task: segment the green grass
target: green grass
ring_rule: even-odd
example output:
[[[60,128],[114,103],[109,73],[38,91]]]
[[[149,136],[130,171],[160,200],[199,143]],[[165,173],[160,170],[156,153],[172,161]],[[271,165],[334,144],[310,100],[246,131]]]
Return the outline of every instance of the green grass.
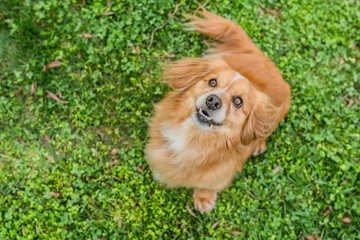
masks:
[[[109,1],[92,1],[58,0],[38,1],[9,0],[0,2],[0,239],[174,239],[225,239],[229,238],[256,239],[311,239],[316,236],[325,239],[360,239],[360,177],[360,79],[360,6],[359,1],[270,1],[208,1],[207,9],[240,23],[258,45],[277,65],[292,88],[292,104],[290,113],[271,137],[265,154],[248,162],[231,187],[220,194],[216,210],[207,215],[191,216],[186,207],[193,209],[191,191],[186,189],[168,189],[153,181],[150,170],[144,159],[143,151],[147,138],[147,125],[153,113],[153,105],[166,94],[169,88],[159,81],[162,66],[175,58],[200,56],[206,47],[204,37],[183,30],[184,16],[199,8],[195,1],[182,0],[177,12],[169,18],[176,6],[176,2],[155,0]],[[47,97],[47,90],[62,97],[69,104],[62,104]],[[54,60],[61,61],[61,67],[42,70],[44,66]],[[92,34],[91,40],[81,37],[82,33]],[[37,84],[36,92],[31,95],[31,86]],[[154,31],[154,41],[150,47],[151,36]],[[169,17],[168,23],[160,29],[153,31],[164,24]]]

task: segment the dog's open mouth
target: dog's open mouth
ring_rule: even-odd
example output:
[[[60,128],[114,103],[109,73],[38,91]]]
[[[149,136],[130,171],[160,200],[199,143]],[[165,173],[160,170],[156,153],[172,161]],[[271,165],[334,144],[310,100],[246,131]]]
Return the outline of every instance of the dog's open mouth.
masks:
[[[207,112],[202,109],[197,109],[196,118],[197,116],[198,121],[202,123],[207,124],[210,126],[212,125],[216,126],[220,126],[223,124],[219,123],[218,123],[212,120],[212,117],[207,113],[209,112]]]

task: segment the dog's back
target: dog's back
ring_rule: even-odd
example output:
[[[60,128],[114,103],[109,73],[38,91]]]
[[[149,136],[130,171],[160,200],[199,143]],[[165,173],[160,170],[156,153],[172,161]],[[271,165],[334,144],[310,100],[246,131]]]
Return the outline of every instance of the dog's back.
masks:
[[[282,106],[283,110],[278,122],[280,122],[288,112],[290,104],[290,87],[283,79],[279,71],[273,62],[258,49],[242,28],[233,22],[211,13],[204,10],[199,13],[203,18],[191,17],[189,27],[201,33],[217,40],[209,50],[209,57],[215,56],[223,58],[232,68],[240,73],[252,82],[256,88],[265,93],[273,99],[274,103],[278,106]]]

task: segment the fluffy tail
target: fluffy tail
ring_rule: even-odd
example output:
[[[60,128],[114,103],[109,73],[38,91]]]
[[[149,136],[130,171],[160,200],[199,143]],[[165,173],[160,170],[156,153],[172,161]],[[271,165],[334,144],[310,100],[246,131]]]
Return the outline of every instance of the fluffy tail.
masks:
[[[209,49],[209,52],[215,54],[225,54],[231,51],[235,51],[245,53],[251,50],[258,50],[252,41],[243,29],[235,23],[229,20],[223,18],[217,15],[211,13],[203,9],[199,14],[202,17],[193,16],[189,17],[190,22],[186,25],[192,30],[195,30],[205,35],[217,40],[217,42],[213,43],[211,49]]]

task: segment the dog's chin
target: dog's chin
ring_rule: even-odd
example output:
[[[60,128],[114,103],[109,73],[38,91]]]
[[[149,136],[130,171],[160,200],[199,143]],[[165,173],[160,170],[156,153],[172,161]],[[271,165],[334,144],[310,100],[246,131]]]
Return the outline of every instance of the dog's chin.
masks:
[[[222,123],[219,123],[213,120],[213,118],[200,109],[196,109],[196,112],[193,114],[192,119],[196,126],[202,130],[207,131],[214,130],[222,125]]]

